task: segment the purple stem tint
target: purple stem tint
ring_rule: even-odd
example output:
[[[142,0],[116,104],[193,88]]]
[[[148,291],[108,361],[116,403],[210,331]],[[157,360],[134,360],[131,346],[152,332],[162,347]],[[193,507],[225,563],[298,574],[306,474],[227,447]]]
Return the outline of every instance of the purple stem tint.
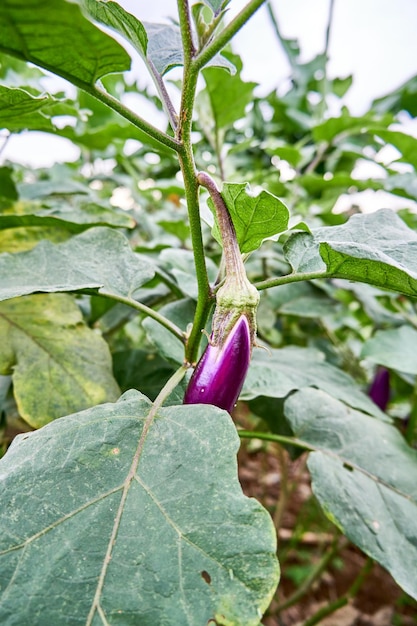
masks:
[[[390,374],[388,369],[379,366],[369,390],[369,396],[378,407],[383,411],[385,411],[389,401],[390,395]]]
[[[231,413],[241,391],[249,366],[252,348],[250,328],[246,316],[242,314],[226,338],[222,345],[208,345],[195,368],[184,397],[184,404],[212,404]]]

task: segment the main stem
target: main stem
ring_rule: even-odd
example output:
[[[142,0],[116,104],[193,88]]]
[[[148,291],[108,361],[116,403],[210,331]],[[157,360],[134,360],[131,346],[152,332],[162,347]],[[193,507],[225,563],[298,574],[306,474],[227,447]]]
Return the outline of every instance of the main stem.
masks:
[[[208,278],[202,234],[199,206],[197,171],[195,166],[191,136],[193,111],[197,85],[198,71],[193,65],[195,50],[192,36],[189,5],[188,0],[177,0],[178,10],[183,49],[184,63],[183,87],[177,131],[177,140],[180,144],[179,159],[182,174],[183,174],[185,194],[187,205],[198,289],[198,296],[192,329],[188,338],[185,350],[185,360],[189,363],[196,363],[202,330],[205,326],[213,300]]]

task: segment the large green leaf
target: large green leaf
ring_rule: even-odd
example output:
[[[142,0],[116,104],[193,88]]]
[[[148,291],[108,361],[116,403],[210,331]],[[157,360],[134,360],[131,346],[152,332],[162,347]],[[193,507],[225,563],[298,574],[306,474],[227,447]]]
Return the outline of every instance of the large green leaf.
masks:
[[[216,132],[223,131],[245,115],[246,106],[253,101],[253,91],[256,83],[243,81],[237,72],[234,77],[220,69],[210,67],[203,72],[206,85],[206,89],[201,93],[199,98],[201,113],[208,109],[206,113],[207,120],[202,114],[200,121],[204,125],[209,137],[213,130],[213,120]],[[238,58],[231,56],[232,61]]]
[[[391,210],[382,209],[370,215],[359,214],[352,216],[348,222],[339,226],[312,229],[311,233],[301,232],[295,234],[288,241],[285,249],[287,258],[296,273],[307,274],[313,273],[318,276],[343,278],[367,283],[413,296],[417,295],[417,233],[412,230]]]
[[[84,7],[94,20],[98,21],[115,30],[125,37],[143,57],[146,57],[147,51],[148,40],[146,31],[142,23],[134,16],[114,1],[110,0],[81,0]]]
[[[12,132],[19,132],[23,130],[36,130],[53,132],[55,127],[51,120],[51,116],[75,113],[75,109],[64,101],[60,101],[47,94],[41,94],[34,96],[23,89],[15,88],[11,88],[0,85],[0,128],[6,128]]]
[[[346,373],[326,362],[322,353],[314,349],[291,346],[280,349],[268,350],[255,350],[252,359],[241,397],[248,400],[261,396],[276,398],[284,398],[294,391],[309,386],[319,388],[350,406],[375,416],[387,419],[374,403],[360,390],[354,380]]]
[[[361,356],[381,365],[409,374],[417,374],[417,331],[409,326],[404,325],[399,328],[383,330],[377,331],[374,336],[365,342],[362,349]]]
[[[84,17],[76,4],[61,0],[27,0],[23,3],[18,0],[3,0],[0,4],[0,51],[33,63],[45,69],[52,71],[79,86],[94,85],[98,79],[109,73],[126,71],[130,68],[130,58],[123,48],[114,40],[94,26]]]
[[[32,434],[19,436],[1,461],[0,536],[0,622],[6,624],[16,615],[20,626],[39,626],[64,624],[68,626],[109,624],[116,625],[166,626],[216,624],[227,626],[257,626],[270,601],[278,580],[279,571],[275,551],[275,532],[270,517],[257,501],[244,496],[237,478],[236,454],[239,443],[235,428],[228,414],[210,406],[176,406],[156,409],[144,395],[130,391],[116,404],[104,405],[60,419]]]
[[[106,227],[95,227],[60,244],[43,241],[30,251],[20,253],[0,255],[0,274],[2,278],[0,285],[0,300],[37,292],[55,292],[64,291],[95,290],[104,295],[108,294],[133,299],[136,290],[153,277],[155,272],[152,264],[133,253],[125,236],[118,232]]]
[[[84,324],[80,310],[71,296],[64,294],[37,294],[0,303],[0,375],[12,374],[15,397],[20,415],[35,429],[56,418],[103,402],[116,400],[120,393],[112,374],[111,356],[106,343],[99,335]]]
[[[277,197],[265,190],[256,195],[252,194],[248,183],[224,183],[222,189],[222,195],[235,228],[240,249],[242,253],[247,253],[257,249],[266,238],[275,236],[287,229],[289,214],[288,209]],[[215,207],[210,197],[208,203],[211,209],[215,214]],[[220,239],[217,227],[214,234],[219,241]]]
[[[313,490],[329,519],[335,523],[349,539],[388,570],[397,582],[408,594],[417,599],[417,579],[413,574],[417,560],[417,451],[410,448],[395,427],[349,408],[321,391],[310,389],[297,392],[285,402],[285,414],[291,425],[295,436],[314,448],[309,457],[308,466],[312,474]]]
[[[28,203],[20,202],[16,203],[0,213],[0,229],[35,226],[61,227],[73,232],[80,232],[93,226],[104,225],[127,228],[131,228],[136,224],[131,216],[124,212],[84,200],[71,202],[51,202],[49,207],[35,203]]]

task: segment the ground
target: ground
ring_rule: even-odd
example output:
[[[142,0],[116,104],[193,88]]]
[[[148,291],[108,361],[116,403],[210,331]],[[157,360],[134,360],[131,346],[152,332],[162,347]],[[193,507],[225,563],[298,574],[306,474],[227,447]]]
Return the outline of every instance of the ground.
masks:
[[[246,495],[256,497],[270,511],[278,529],[278,556],[281,564],[282,578],[275,598],[268,613],[261,622],[265,626],[311,626],[317,622],[322,626],[417,626],[417,603],[406,595],[384,569],[370,560],[358,549],[347,541],[324,516],[311,491],[309,476],[306,466],[306,454],[292,461],[285,451],[275,444],[243,439],[239,455],[239,479]],[[319,611],[333,605],[340,597],[342,606],[331,614],[316,621],[320,616]],[[346,597],[350,589],[351,597]]]

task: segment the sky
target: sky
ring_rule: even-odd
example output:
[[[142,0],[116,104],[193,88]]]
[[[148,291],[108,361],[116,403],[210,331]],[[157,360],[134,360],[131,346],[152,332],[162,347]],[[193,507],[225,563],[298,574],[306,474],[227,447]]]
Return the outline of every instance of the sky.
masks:
[[[331,77],[353,74],[355,82],[344,100],[353,114],[362,114],[374,98],[384,95],[417,73],[417,0],[335,0],[332,27],[330,38],[328,71]],[[244,67],[242,79],[259,83],[258,94],[269,92],[289,77],[289,65],[273,30],[264,5],[233,39],[233,50],[242,56]],[[323,50],[329,10],[330,0],[270,0],[283,36],[299,39],[303,61],[308,61]],[[50,166],[53,162],[77,159],[79,152],[69,141],[39,133],[22,133],[11,138],[0,157],[0,163],[7,159],[18,160],[32,166]],[[122,6],[143,21],[167,22],[170,16],[176,16],[176,0],[118,0]],[[231,18],[247,3],[243,0],[231,0],[229,14]],[[134,65],[142,86],[148,83],[143,66],[139,62]],[[153,123],[159,124],[156,117]]]

